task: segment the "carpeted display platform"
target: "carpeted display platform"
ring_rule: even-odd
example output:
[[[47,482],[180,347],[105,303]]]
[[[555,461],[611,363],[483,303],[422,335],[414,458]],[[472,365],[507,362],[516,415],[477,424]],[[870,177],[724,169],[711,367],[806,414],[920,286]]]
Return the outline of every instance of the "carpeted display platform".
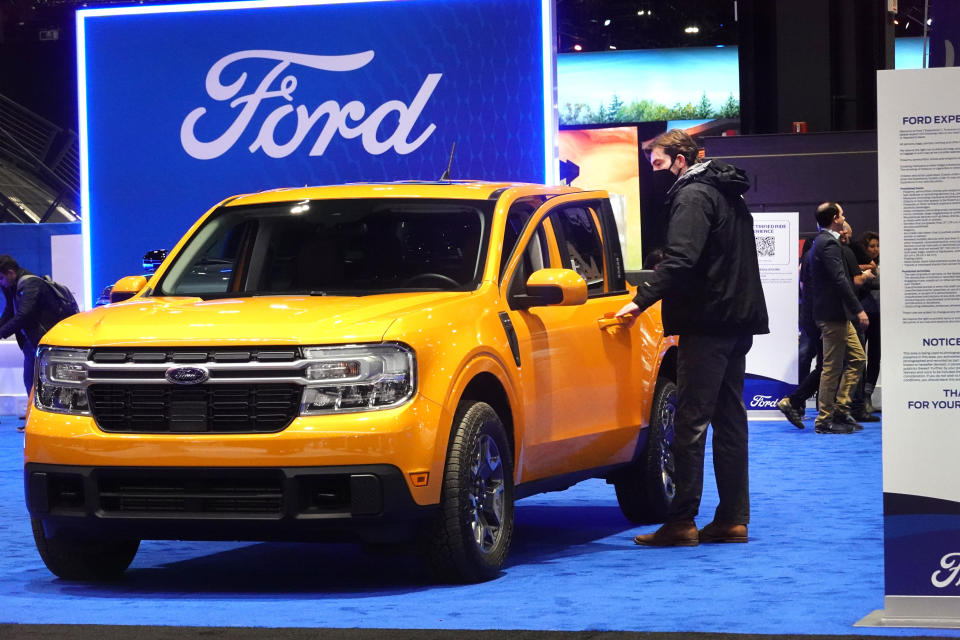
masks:
[[[880,423],[869,423],[864,432],[850,435],[818,435],[780,421],[751,422],[751,477],[753,513],[749,544],[662,549],[636,547],[631,539],[639,530],[621,517],[612,488],[601,481],[588,481],[564,492],[531,497],[518,503],[515,540],[508,566],[498,579],[478,585],[432,585],[424,579],[413,556],[389,552],[368,553],[358,546],[248,543],[145,542],[124,580],[107,585],[64,582],[47,573],[34,548],[23,501],[19,421],[5,417],[0,422],[0,613],[1,623],[152,626],[148,631],[111,627],[0,626],[2,637],[106,638],[120,634],[146,638],[184,637],[186,630],[162,627],[268,627],[272,629],[200,629],[185,635],[231,638],[264,637],[366,639],[488,637],[490,633],[464,634],[458,629],[655,632],[646,634],[548,634],[508,631],[511,638],[721,638],[725,634],[823,635],[960,637],[960,630],[853,628],[854,622],[883,605]],[[699,524],[709,522],[717,501],[710,468]]]
[[[214,640],[502,640],[506,638],[513,640],[845,640],[852,636],[771,635],[710,633],[587,631],[477,630],[452,630],[336,629],[312,629],[294,628],[258,629],[212,627],[162,627],[86,625],[0,625],[0,638],[15,638],[19,640],[126,640],[133,637],[139,640],[181,640],[185,638],[200,638]],[[856,636],[857,640],[878,640],[884,636]],[[937,636],[918,636],[915,640],[923,640]]]

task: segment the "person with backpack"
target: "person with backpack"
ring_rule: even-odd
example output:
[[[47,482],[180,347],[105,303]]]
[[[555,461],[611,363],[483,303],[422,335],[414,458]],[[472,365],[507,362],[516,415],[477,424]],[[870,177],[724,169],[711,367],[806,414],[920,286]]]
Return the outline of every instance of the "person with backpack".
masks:
[[[63,292],[62,286],[35,275],[22,268],[10,255],[0,255],[0,288],[6,301],[0,321],[0,340],[14,334],[24,355],[23,380],[28,397],[33,383],[37,347],[42,336],[59,321],[77,311],[77,305],[69,291]]]

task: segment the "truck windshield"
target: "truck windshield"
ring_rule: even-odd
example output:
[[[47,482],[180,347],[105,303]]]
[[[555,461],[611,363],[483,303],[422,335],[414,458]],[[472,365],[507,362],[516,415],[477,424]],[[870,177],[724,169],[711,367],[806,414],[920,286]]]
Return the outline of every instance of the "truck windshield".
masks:
[[[318,295],[358,295],[415,290],[467,291],[477,288],[481,281],[494,202],[426,199],[348,199],[220,208],[193,234],[166,271],[153,295],[196,296],[203,298],[293,294]]]

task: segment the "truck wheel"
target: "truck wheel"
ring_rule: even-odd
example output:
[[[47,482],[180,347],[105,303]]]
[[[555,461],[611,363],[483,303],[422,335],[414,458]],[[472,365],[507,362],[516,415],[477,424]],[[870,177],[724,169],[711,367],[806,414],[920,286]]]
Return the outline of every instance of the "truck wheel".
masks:
[[[102,581],[118,578],[122,575],[132,561],[140,544],[140,540],[88,540],[46,536],[41,520],[34,518],[31,522],[35,544],[46,567],[55,575],[66,580]]]
[[[513,500],[513,470],[511,452],[502,422],[492,407],[486,403],[470,401],[461,405],[456,414],[443,480],[439,509],[426,540],[426,555],[432,573],[440,580],[476,582],[496,577],[504,563],[512,537],[514,521]]]
[[[671,447],[674,439],[674,420],[677,402],[677,385],[671,380],[662,377],[656,384],[646,446],[640,458],[621,472],[614,481],[618,503],[625,517],[634,524],[652,524],[664,522],[675,493],[675,486],[673,480],[674,461]]]

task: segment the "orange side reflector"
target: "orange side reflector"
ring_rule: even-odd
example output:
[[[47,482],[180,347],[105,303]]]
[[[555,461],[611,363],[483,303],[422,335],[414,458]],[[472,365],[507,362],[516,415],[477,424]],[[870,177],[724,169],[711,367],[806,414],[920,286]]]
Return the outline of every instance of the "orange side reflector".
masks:
[[[429,478],[429,472],[424,471],[422,472],[411,472],[410,475],[413,486],[418,487],[423,487],[427,486]]]

